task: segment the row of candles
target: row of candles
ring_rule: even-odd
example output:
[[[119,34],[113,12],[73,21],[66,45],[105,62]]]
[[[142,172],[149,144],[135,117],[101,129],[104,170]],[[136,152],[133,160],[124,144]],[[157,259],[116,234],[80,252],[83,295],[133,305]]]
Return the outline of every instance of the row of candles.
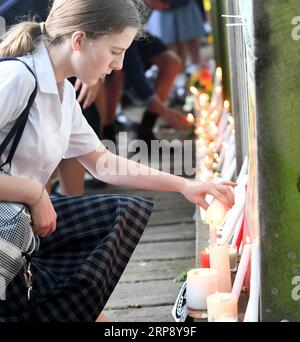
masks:
[[[241,236],[241,232],[245,209],[248,162],[246,158],[237,181],[238,185],[234,190],[235,204],[228,214],[220,201],[213,200],[205,214],[209,229],[209,246],[199,253],[201,268],[190,270],[187,275],[187,306],[189,311],[207,311],[208,322],[223,321],[238,321],[238,301],[248,268],[251,263],[250,295],[244,321],[258,321],[259,275],[259,245],[257,240],[251,244],[249,236],[244,246],[239,246],[238,240]],[[222,91],[222,69],[217,67],[215,76],[214,89],[211,100],[207,94],[200,94],[196,88],[191,90],[195,98],[196,120],[191,113],[188,120],[195,122],[196,142],[196,155],[198,166],[198,178],[203,181],[227,181],[232,179],[236,168],[234,133],[234,121],[229,112],[230,105],[228,101],[223,102]],[[233,287],[231,281],[231,272],[236,272]],[[237,262],[239,251],[241,256],[239,266]],[[200,217],[204,217],[203,209]]]

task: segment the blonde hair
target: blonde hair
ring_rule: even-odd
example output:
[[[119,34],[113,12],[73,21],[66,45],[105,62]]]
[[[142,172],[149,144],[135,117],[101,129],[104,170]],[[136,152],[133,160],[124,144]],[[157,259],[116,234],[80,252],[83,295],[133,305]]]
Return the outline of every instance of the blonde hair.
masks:
[[[52,7],[46,21],[43,25],[33,21],[23,22],[14,26],[8,31],[0,45],[0,57],[16,57],[28,54],[34,51],[41,36],[51,44],[60,44],[65,38],[70,36],[76,31],[84,31],[88,38],[95,39],[99,38],[103,36],[122,32],[125,28],[130,27],[136,28],[140,33],[142,30],[146,9],[143,0],[54,0]]]

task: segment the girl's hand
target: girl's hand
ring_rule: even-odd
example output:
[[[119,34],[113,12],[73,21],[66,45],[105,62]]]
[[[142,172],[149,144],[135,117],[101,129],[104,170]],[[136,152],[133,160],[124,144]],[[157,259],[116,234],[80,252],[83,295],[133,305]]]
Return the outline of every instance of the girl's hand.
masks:
[[[39,184],[40,188],[43,192],[38,200],[33,204],[29,206],[31,217],[33,230],[35,234],[41,237],[46,237],[50,235],[55,231],[56,227],[56,223],[57,215],[53,207],[52,203],[50,199],[47,191]]]
[[[210,182],[206,182],[202,183],[197,181],[187,181],[186,184],[181,192],[189,201],[195,204],[200,206],[206,210],[209,206],[205,199],[205,198],[208,193],[223,203],[224,207],[228,210],[234,205],[234,195],[232,189],[232,187],[236,186],[236,183],[230,182],[225,182],[217,184]]]
[[[184,129],[191,126],[192,124],[193,123],[189,122],[186,116],[180,112],[176,110],[171,108],[167,108],[165,113],[164,117],[167,121],[169,124],[171,126],[176,129]]]

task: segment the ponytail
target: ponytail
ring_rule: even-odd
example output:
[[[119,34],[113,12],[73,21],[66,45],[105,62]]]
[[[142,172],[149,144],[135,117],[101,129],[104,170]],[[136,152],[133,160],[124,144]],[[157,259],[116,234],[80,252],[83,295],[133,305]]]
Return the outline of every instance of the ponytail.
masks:
[[[0,57],[16,57],[25,55],[34,51],[36,47],[37,42],[42,33],[41,27],[39,23],[35,22],[24,22],[14,26],[5,34],[4,39],[0,44]]]

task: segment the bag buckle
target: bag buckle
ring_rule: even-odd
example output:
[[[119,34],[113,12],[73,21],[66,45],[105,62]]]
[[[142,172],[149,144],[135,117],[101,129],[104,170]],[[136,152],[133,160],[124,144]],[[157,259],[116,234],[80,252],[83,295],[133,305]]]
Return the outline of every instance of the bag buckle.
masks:
[[[24,267],[24,277],[27,288],[27,296],[29,302],[31,300],[32,288],[32,280],[31,263],[27,261],[26,260]]]

